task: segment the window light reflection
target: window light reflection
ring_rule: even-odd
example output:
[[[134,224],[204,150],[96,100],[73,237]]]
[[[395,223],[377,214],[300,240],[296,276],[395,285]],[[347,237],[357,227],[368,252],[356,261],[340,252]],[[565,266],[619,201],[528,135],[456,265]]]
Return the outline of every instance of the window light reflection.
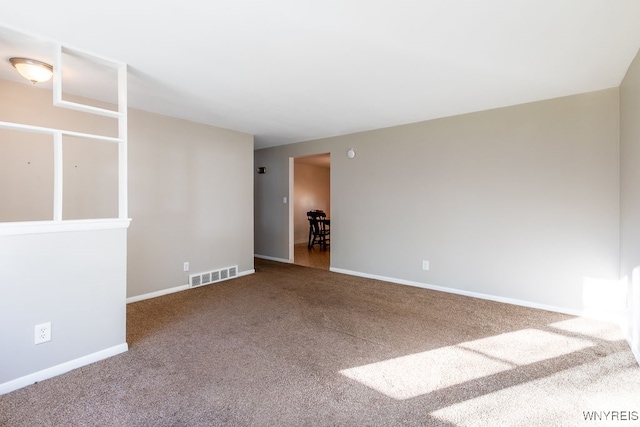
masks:
[[[512,369],[518,366],[530,364],[575,352],[594,345],[591,341],[534,329],[525,329],[519,331],[511,332],[432,350],[391,359],[340,371],[345,376],[394,399],[401,400],[412,398],[438,390]]]
[[[597,322],[591,319],[580,317],[554,323],[548,326],[561,330],[586,336],[608,341],[617,341],[625,339],[619,325],[610,322],[598,321]]]

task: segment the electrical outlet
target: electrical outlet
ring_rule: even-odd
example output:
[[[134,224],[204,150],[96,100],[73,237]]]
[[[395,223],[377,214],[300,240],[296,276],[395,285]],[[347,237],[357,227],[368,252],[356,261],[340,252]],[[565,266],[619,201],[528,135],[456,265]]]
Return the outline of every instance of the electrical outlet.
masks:
[[[51,321],[46,323],[40,324],[35,326],[35,344],[40,344],[46,342],[51,341]]]
[[[427,270],[429,270],[429,261],[425,260],[423,260],[422,265],[422,269],[426,271]]]
[[[190,268],[189,262],[184,262],[183,266],[183,270],[184,272],[188,272]]]

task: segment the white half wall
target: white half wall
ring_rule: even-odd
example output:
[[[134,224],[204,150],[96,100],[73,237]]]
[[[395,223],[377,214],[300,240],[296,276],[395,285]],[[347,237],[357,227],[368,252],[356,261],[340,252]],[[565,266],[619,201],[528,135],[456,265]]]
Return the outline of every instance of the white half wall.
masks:
[[[126,349],[126,227],[129,221],[125,221],[121,228],[97,230],[71,231],[0,236],[0,377],[0,390],[11,391],[10,384],[26,385],[20,378],[39,380],[36,374],[44,371],[55,375],[59,367],[76,360],[92,362],[95,355],[115,348],[118,352]],[[34,343],[35,325],[51,321],[51,341],[39,344]]]

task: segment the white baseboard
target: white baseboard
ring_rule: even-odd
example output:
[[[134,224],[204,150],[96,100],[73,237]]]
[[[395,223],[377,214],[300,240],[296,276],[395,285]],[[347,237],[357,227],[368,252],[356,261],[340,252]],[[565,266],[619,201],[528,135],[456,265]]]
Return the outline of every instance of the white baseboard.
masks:
[[[636,342],[634,339],[633,323],[632,314],[628,311],[626,317],[621,325],[625,338],[639,366],[640,364],[640,341]]]
[[[144,300],[158,297],[170,294],[177,292],[183,291],[189,288],[189,285],[182,285],[175,287],[166,289],[136,296],[131,297],[127,298],[126,302],[127,304],[136,302]]]
[[[182,291],[189,289],[189,285],[187,284],[157,291],[127,298],[126,302],[127,304],[158,297]],[[255,273],[255,269],[251,269],[245,271],[239,272],[235,278],[244,276],[249,275]]]
[[[63,374],[78,368],[128,351],[128,344],[124,343],[75,359],[28,375],[0,384],[0,395],[2,395],[41,381]]]
[[[624,333],[625,331],[625,336],[626,340],[635,359],[638,364],[639,366],[640,364],[640,343],[634,342],[633,338],[630,333],[631,332],[627,329],[626,331],[624,327],[623,328]]]
[[[527,301],[487,294],[468,291],[452,288],[433,285],[401,279],[394,278],[331,267],[330,271],[338,273],[373,279],[399,284],[413,286],[438,291],[482,299],[549,311],[576,316],[595,318],[600,320],[604,320],[619,324],[621,320],[620,314],[616,313],[602,312],[587,310],[578,310],[564,307],[554,306]]]
[[[257,258],[268,260],[285,263],[293,263],[293,261],[288,259],[273,257],[264,255],[254,254],[254,257]]]
[[[250,275],[255,273],[255,269],[245,270],[247,271],[238,272],[238,273],[236,277],[240,277]]]
[[[634,346],[632,342],[629,342],[629,344],[631,348],[632,353],[633,353],[638,364],[640,365],[640,351]]]

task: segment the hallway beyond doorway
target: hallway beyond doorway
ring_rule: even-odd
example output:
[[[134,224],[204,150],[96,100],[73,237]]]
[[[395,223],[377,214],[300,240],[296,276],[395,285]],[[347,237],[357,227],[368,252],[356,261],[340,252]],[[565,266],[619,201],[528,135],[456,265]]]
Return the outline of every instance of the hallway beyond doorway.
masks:
[[[289,159],[289,192],[290,196],[289,217],[290,224],[289,229],[289,260],[293,259],[294,264],[326,270],[330,269],[330,251],[314,247],[312,250],[307,249],[308,240],[310,233],[310,224],[307,212],[320,210],[325,212],[327,220],[331,218],[331,182],[330,178],[331,162],[331,153],[323,153]]]
[[[294,264],[299,265],[320,269],[329,270],[330,266],[330,246],[325,250],[319,248],[308,249],[307,243],[294,244]]]

